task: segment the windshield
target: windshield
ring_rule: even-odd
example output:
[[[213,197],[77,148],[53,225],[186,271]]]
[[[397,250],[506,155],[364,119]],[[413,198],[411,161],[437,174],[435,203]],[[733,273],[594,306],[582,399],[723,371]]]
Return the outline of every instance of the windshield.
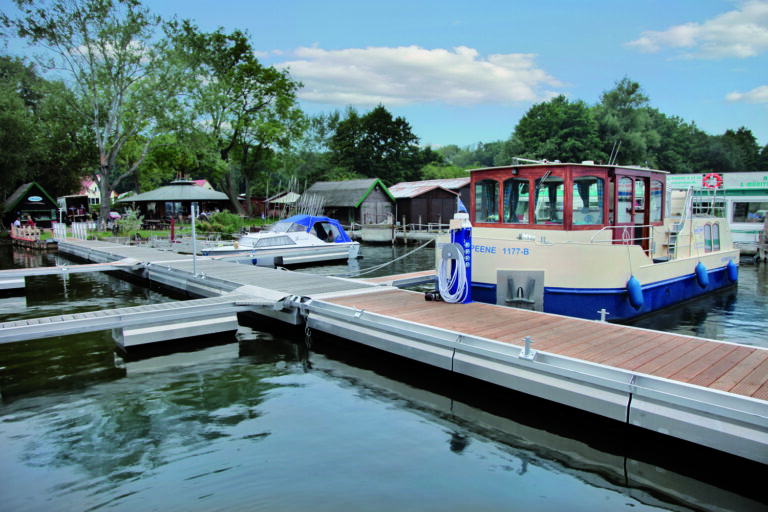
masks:
[[[271,226],[264,231],[275,233],[296,232],[302,232],[307,231],[306,227],[296,223],[285,221],[279,221]]]

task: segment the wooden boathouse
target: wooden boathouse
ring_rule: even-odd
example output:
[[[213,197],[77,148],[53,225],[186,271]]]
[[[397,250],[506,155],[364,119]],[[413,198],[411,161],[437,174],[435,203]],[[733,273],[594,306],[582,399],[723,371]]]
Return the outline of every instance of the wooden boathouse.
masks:
[[[450,372],[584,411],[625,424],[711,448],[768,465],[768,349],[760,348],[479,303],[457,304],[424,301],[424,294],[397,289],[391,280],[352,280],[256,267],[208,258],[197,258],[136,246],[122,246],[105,242],[68,240],[59,244],[60,251],[182,291],[199,300],[136,308],[0,323],[0,343],[92,330],[115,329],[115,339],[126,347],[187,336],[199,329],[231,330],[236,327],[236,313],[246,311],[346,339]],[[0,280],[17,279],[24,270],[0,272]]]

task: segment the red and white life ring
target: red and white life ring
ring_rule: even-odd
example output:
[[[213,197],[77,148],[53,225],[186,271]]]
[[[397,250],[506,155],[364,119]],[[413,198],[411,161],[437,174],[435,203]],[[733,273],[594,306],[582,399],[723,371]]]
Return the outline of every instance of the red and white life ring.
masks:
[[[716,173],[710,173],[705,175],[703,179],[703,186],[707,188],[722,188],[723,180],[722,176]]]

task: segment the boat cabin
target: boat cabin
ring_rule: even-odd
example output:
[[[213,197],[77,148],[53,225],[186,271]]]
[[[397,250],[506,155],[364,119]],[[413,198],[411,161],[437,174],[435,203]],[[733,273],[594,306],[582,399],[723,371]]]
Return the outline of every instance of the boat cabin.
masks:
[[[644,246],[648,244],[650,226],[663,225],[665,204],[666,172],[641,168],[609,166],[605,165],[560,163],[541,163],[543,164],[508,166],[471,170],[471,218],[475,227],[570,231],[612,229],[614,243],[636,243]]]

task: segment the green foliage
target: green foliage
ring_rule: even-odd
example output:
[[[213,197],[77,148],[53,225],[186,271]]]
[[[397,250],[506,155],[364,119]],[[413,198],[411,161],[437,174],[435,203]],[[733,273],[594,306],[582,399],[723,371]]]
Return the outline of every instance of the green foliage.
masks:
[[[639,84],[626,77],[617,83],[615,88],[604,93],[601,98],[601,102],[593,108],[593,115],[599,126],[599,136],[603,143],[602,150],[609,158],[615,146],[620,154],[613,160],[630,165],[643,165],[647,164],[652,167],[657,166],[653,153],[660,143],[660,136],[653,128],[650,112],[646,107],[649,100],[643,93]]]
[[[158,39],[155,34],[162,21],[136,0],[83,0],[79,1],[61,0],[38,1],[30,0],[14,0],[23,14],[14,19],[3,16],[3,23],[29,42],[49,51],[50,59],[44,61],[46,68],[65,72],[79,113],[90,130],[97,149],[89,165],[101,191],[101,218],[106,218],[110,205],[110,195],[116,186],[135,171],[152,148],[152,142],[157,134],[170,129],[174,125],[183,68],[176,59],[168,38]],[[127,142],[140,136],[144,139],[143,147],[135,161],[119,167],[118,161]],[[175,26],[166,24],[165,29],[170,33]]]
[[[394,118],[384,106],[380,105],[362,117],[353,109],[348,109],[346,119],[338,123],[335,133],[329,142],[331,153],[331,162],[334,167],[332,174],[339,175],[374,177],[381,179],[387,186],[403,181],[419,180],[419,169],[433,161],[441,161],[443,157],[430,150],[423,150],[418,147],[418,138],[413,134],[410,126],[403,117]]]
[[[189,22],[184,22],[175,41],[197,76],[203,76],[205,80],[196,80],[192,88],[191,105],[195,114],[195,127],[205,127],[203,134],[208,144],[216,150],[221,161],[214,175],[210,176],[211,181],[218,184],[229,197],[234,208],[240,213],[241,207],[237,197],[242,186],[249,196],[251,189],[250,182],[272,165],[275,150],[288,148],[292,139],[296,138],[304,129],[305,122],[303,114],[297,107],[296,92],[302,85],[291,78],[288,72],[259,64],[247,34],[237,30],[227,34],[220,29],[211,33],[203,33]]]
[[[468,177],[469,173],[465,170],[454,165],[443,165],[433,162],[423,167],[420,171],[420,180],[445,179],[464,177]]]
[[[221,233],[230,234],[237,233],[244,225],[244,220],[238,215],[226,211],[218,212],[211,215],[208,221],[199,221],[196,225],[196,230],[205,233]]]
[[[523,152],[514,156],[535,159],[559,160],[565,162],[580,162],[584,160],[602,160],[604,156],[600,149],[600,140],[598,136],[598,127],[587,106],[582,101],[570,102],[565,96],[561,95],[547,102],[534,105],[519,122],[515,129],[513,136],[516,144]]]
[[[139,210],[134,210],[128,209],[122,217],[116,221],[120,234],[129,234],[137,232],[141,229],[143,222],[143,216],[139,215]]]

